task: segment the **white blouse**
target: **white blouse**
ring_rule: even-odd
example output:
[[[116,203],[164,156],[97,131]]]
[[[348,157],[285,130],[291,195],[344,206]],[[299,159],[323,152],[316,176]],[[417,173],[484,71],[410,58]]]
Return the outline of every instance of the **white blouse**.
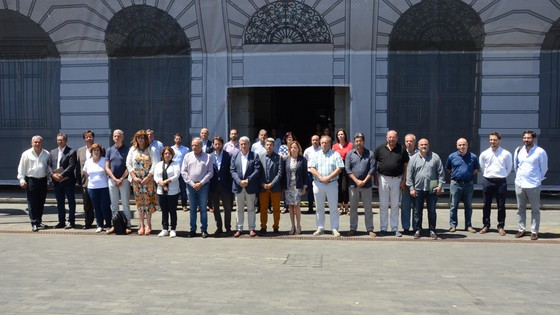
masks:
[[[172,180],[168,185],[168,195],[175,195],[180,192],[179,183],[179,179],[181,167],[177,162],[171,160],[171,163],[167,169],[167,179]],[[151,172],[153,172],[154,179],[157,185],[157,194],[163,195],[164,191],[162,187],[158,184],[163,178],[163,161],[160,161],[153,167]]]

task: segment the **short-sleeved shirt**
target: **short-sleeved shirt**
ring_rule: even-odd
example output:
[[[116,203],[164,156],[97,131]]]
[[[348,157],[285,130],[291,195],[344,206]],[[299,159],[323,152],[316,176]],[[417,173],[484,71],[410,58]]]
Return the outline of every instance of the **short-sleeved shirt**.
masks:
[[[365,179],[368,174],[373,174],[375,171],[375,162],[373,158],[373,152],[367,149],[366,148],[361,156],[358,153],[356,149],[352,149],[346,156],[345,165],[346,172],[349,174],[352,174],[357,178],[361,180]],[[371,180],[363,184],[362,188],[371,188],[372,184]],[[355,188],[356,184],[353,180],[349,180],[349,185]]]
[[[106,160],[102,156],[97,163],[91,158],[87,160],[82,170],[88,174],[88,180],[87,189],[95,189],[104,188],[108,187],[108,177],[105,168]]]
[[[126,159],[129,149],[126,145],[122,144],[120,148],[118,148],[114,145],[107,149],[105,157],[110,164],[110,168],[115,178],[121,178],[126,170]]]
[[[469,151],[463,156],[457,151],[450,154],[447,160],[445,169],[451,170],[451,179],[457,181],[472,181],[474,176],[474,170],[479,170],[480,168],[478,157],[473,153]]]
[[[407,151],[405,146],[403,146],[399,143],[397,143],[393,150],[389,150],[386,144],[381,145],[377,147],[374,153],[374,157],[376,164],[376,168],[379,173],[383,175],[388,176],[395,177],[403,175],[404,171],[404,164],[409,163],[409,155]]]
[[[339,154],[331,149],[325,153],[321,150],[322,151],[317,152],[313,155],[312,160],[309,166],[315,168],[321,176],[327,176],[333,172],[338,168],[344,168],[344,164]],[[337,181],[336,178],[331,181]]]

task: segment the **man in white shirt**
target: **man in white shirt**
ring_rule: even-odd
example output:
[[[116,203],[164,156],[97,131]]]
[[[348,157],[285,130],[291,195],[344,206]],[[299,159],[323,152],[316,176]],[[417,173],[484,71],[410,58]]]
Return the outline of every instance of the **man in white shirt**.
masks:
[[[43,149],[43,138],[38,135],[32,137],[31,143],[32,147],[22,153],[18,167],[18,173],[17,177],[20,183],[20,187],[26,190],[29,210],[29,215],[33,233],[47,227],[42,223],[42,219],[47,192],[47,177],[49,173],[48,161],[50,157],[49,152]]]
[[[526,217],[526,205],[530,202],[532,215],[531,234],[531,240],[537,240],[540,222],[540,197],[541,185],[548,169],[548,159],[546,151],[534,143],[537,136],[533,130],[528,130],[523,132],[523,140],[524,146],[517,149],[514,155],[514,169],[516,173],[515,184],[515,189],[518,207],[518,221],[519,229],[515,236],[516,238],[520,238],[525,235]]]
[[[511,153],[500,146],[501,135],[497,132],[492,132],[489,136],[490,147],[481,153],[479,159],[480,166],[483,171],[483,224],[483,228],[478,232],[484,234],[489,231],[491,224],[490,216],[491,214],[491,206],[494,195],[496,196],[496,201],[498,210],[497,221],[497,225],[498,233],[502,236],[506,235],[504,227],[505,223],[506,213],[505,203],[507,190],[507,176],[511,173],[512,167],[512,158]]]
[[[154,147],[156,149],[158,157],[162,156],[161,155],[161,151],[163,150],[163,143],[155,138],[155,131],[151,129],[146,129],[146,132],[148,136],[150,142],[150,146]]]

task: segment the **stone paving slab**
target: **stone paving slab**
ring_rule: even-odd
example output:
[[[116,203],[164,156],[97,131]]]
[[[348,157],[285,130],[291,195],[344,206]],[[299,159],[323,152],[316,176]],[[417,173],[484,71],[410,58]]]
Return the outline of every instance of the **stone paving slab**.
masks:
[[[0,313],[5,314],[308,314],[312,313],[339,314],[557,314],[560,304],[558,262],[559,246],[542,242],[520,244],[510,243],[412,242],[320,242],[308,240],[282,241],[267,238],[238,240],[233,238],[223,239],[135,237],[117,237],[86,235],[64,235],[48,233],[0,233],[2,284],[0,288]]]

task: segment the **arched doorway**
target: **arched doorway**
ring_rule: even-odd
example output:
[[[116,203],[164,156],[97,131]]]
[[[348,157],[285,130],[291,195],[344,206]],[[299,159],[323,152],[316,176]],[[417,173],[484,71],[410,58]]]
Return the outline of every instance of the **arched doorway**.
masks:
[[[549,157],[560,155],[560,147],[557,146],[560,141],[560,19],[555,22],[547,33],[543,42],[540,58],[540,86],[539,109],[539,126],[541,130],[538,140],[538,144],[546,150]],[[560,182],[560,165],[557,163],[549,163],[549,168],[545,184],[552,185],[558,185]]]
[[[397,130],[401,137],[401,142],[406,133],[415,133],[417,138],[426,137],[430,140],[431,148],[445,158],[448,154],[456,149],[456,140],[461,137],[468,138],[472,151],[478,152],[478,132],[480,116],[479,99],[480,74],[478,70],[480,65],[480,53],[484,40],[483,25],[478,14],[462,1],[454,0],[425,0],[413,6],[398,19],[390,35],[389,46],[389,62],[388,75],[389,93],[388,118],[389,128]]]
[[[38,134],[44,138],[44,149],[50,149],[56,146],[56,136],[60,128],[60,55],[54,43],[46,32],[36,23],[26,16],[16,11],[1,9],[0,15],[0,148],[10,148],[10,154],[3,154],[0,160],[0,181],[9,180],[15,180],[15,175],[21,152],[31,147],[31,137]]]
[[[191,70],[191,54],[189,41],[180,25],[166,12],[157,8],[145,5],[135,5],[121,10],[110,20],[106,32],[105,41],[109,60],[109,91],[110,123],[111,129],[122,129],[127,139],[133,136],[136,130],[149,128],[155,130],[158,139],[167,145],[173,143],[172,136],[179,131],[186,137],[189,129]]]

